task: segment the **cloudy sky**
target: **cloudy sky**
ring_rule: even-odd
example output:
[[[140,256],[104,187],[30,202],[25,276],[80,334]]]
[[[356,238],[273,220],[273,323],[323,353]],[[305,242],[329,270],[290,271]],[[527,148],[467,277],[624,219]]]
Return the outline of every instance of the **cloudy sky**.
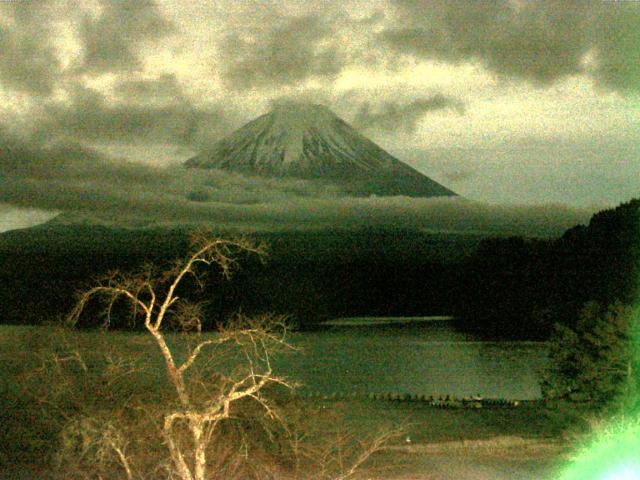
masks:
[[[170,210],[177,215],[241,215],[238,211],[221,210],[221,205],[247,205],[273,213],[264,203],[283,204],[290,194],[330,202],[332,193],[298,182],[248,181],[234,177],[197,177],[180,169],[179,163],[285,98],[322,103],[388,151],[468,199],[496,208],[553,205],[580,211],[612,206],[640,195],[640,1],[451,0],[343,0],[339,1],[177,0],[0,0],[0,231],[30,224],[62,211]],[[204,189],[210,204],[191,204],[189,198]]]

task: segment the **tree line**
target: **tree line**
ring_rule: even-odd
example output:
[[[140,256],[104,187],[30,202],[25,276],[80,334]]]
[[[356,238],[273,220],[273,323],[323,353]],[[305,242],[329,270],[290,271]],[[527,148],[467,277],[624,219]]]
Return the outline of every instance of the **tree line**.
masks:
[[[464,262],[454,311],[461,327],[476,330],[485,334],[518,338],[547,339],[556,323],[574,328],[586,303],[593,302],[606,306],[618,302],[629,305],[637,299],[640,269],[640,200],[634,199],[617,207],[596,213],[586,226],[574,226],[559,238],[550,240],[535,240],[518,237],[486,239]]]
[[[548,339],[556,322],[573,328],[586,302],[630,304],[635,297],[640,259],[638,211],[640,199],[595,214],[587,226],[576,226],[557,239],[534,239],[518,237],[485,238],[469,235],[436,234],[402,229],[327,230],[256,233],[252,237],[269,245],[266,260],[242,259],[243,268],[227,283],[214,273],[206,279],[204,287],[205,308],[210,328],[239,309],[248,314],[268,312],[290,315],[302,328],[332,317],[372,315],[383,316],[455,314],[460,328],[495,337],[526,339]],[[122,230],[92,226],[51,226],[6,233],[0,237],[0,323],[36,324],[67,314],[75,299],[69,293],[87,288],[95,278],[115,269],[129,271],[149,263],[163,269],[168,258],[180,258],[188,248],[190,232],[185,229]],[[201,286],[186,281],[182,287],[184,295]],[[125,314],[120,321],[116,314],[112,327],[128,326]],[[230,237],[229,232],[214,232],[223,237]]]

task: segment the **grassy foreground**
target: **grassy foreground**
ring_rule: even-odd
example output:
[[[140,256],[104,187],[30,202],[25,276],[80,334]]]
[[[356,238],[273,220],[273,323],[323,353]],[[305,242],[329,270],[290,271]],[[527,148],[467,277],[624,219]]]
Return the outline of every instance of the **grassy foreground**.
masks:
[[[577,418],[570,414],[551,410],[536,402],[526,403],[516,408],[455,409],[436,409],[422,403],[350,400],[345,402],[334,402],[333,406],[341,409],[345,421],[354,432],[366,432],[377,424],[403,424],[406,433],[386,449],[375,455],[370,463],[371,470],[368,478],[419,479],[492,479],[501,480],[532,479],[551,480],[571,449],[566,436],[578,429]]]
[[[59,336],[55,328],[0,326],[0,406],[0,478],[55,478],[53,464],[60,458],[62,431],[67,420],[86,411],[99,412],[107,418],[116,414],[116,400],[143,395],[155,402],[166,401],[169,386],[160,367],[160,358],[150,338],[143,334],[114,332],[74,332],[72,336]],[[345,432],[350,432],[347,441],[356,444],[360,439],[369,438],[381,429],[403,427],[404,433],[391,441],[388,447],[373,455],[366,464],[365,478],[510,478],[548,478],[568,448],[562,434],[576,425],[576,417],[570,413],[547,409],[540,403],[526,403],[516,408],[496,408],[439,410],[422,403],[354,399],[343,401],[297,400],[321,417],[330,411],[333,419],[338,419]],[[71,351],[81,351],[86,369],[67,353]],[[320,423],[314,425],[316,436],[329,429]],[[71,385],[49,384],[60,377]],[[73,376],[90,377],[86,382]],[[62,368],[57,377],[55,368]]]

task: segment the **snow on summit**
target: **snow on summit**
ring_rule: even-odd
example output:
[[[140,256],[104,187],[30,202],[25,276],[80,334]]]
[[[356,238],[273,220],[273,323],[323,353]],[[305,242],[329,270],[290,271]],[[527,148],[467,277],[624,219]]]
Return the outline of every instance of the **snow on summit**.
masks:
[[[396,158],[359,133],[325,106],[300,103],[285,103],[248,123],[200,154],[188,160],[184,165],[191,168],[212,168],[270,177],[292,177],[325,182],[340,185],[346,192],[358,195],[402,195],[418,197],[450,196],[454,193]]]

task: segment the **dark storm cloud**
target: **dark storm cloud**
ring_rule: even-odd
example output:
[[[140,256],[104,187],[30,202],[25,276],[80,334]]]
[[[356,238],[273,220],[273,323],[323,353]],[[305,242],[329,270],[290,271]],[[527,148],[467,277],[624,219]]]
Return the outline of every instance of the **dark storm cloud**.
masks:
[[[141,50],[150,42],[162,38],[175,31],[174,26],[166,20],[153,0],[124,0],[116,1],[104,0],[100,2],[100,14],[94,18],[76,1],[42,1],[16,1],[0,2],[0,84],[14,90],[40,96],[49,96],[57,84],[80,73],[101,74],[137,70],[142,67]],[[74,29],[80,41],[81,61],[64,71],[56,48],[57,32],[55,27],[66,23]]]
[[[425,98],[419,98],[407,103],[388,101],[372,107],[370,102],[365,102],[355,115],[353,122],[357,128],[378,128],[389,132],[400,130],[410,133],[414,131],[422,118],[430,111],[449,109],[455,110],[461,114],[464,110],[464,103],[454,98],[440,94]]]
[[[506,0],[469,2],[463,0],[441,1],[396,0],[404,26],[389,29],[382,33],[381,37],[385,44],[397,50],[422,56],[456,62],[477,59],[498,73],[528,78],[543,82],[554,80],[560,76],[580,71],[580,62],[584,52],[583,35],[587,18],[584,8],[574,2],[536,1],[517,3]]]
[[[151,185],[167,179],[158,175],[159,170],[153,169],[143,165],[110,159],[94,150],[72,142],[62,142],[47,144],[40,143],[34,138],[27,139],[19,138],[7,132],[7,129],[0,128],[0,177],[28,182],[44,180],[59,181],[80,187],[97,181],[105,186],[116,185],[127,187],[147,182]],[[9,204],[12,199],[6,199]]]
[[[537,0],[517,2],[507,0],[470,2],[465,0],[395,0],[399,15],[397,24],[380,33],[379,39],[383,45],[397,52],[452,62],[479,61],[497,74],[527,79],[539,84],[546,84],[564,76],[585,71],[584,59],[587,54],[594,53],[597,61],[595,76],[602,84],[615,88],[638,88],[640,44],[640,2],[600,2]]]
[[[54,48],[51,42],[52,36],[48,19],[51,14],[50,2],[0,2],[0,84],[11,89],[35,95],[47,95],[51,93],[60,69],[60,65]]]
[[[640,2],[608,2],[601,6],[600,16],[601,20],[596,26],[595,33],[596,59],[597,63],[596,78],[602,85],[623,91],[640,91]]]
[[[212,139],[227,133],[230,125],[228,114],[219,105],[208,108],[194,106],[182,94],[173,77],[162,77],[158,80],[142,81],[130,81],[119,84],[114,90],[118,96],[115,102],[107,102],[100,92],[78,85],[71,89],[71,101],[67,103],[49,105],[38,128],[38,135],[42,138],[59,137],[81,141],[94,141],[104,143],[142,143],[146,142],[179,144],[198,148],[209,143]]]
[[[298,17],[291,17],[277,21],[274,27],[247,37],[235,32],[227,36],[221,48],[224,55],[224,62],[221,79],[230,87],[236,89],[287,85],[306,80],[311,77],[332,77],[339,73],[344,65],[344,61],[335,45],[331,42],[333,30],[318,14]]]
[[[102,11],[96,19],[86,13],[81,23],[79,33],[83,50],[83,60],[80,70],[85,72],[98,73],[115,72],[135,70],[141,68],[140,49],[147,42],[157,40],[166,36],[174,31],[174,25],[163,16],[154,0],[102,0],[100,3]]]

